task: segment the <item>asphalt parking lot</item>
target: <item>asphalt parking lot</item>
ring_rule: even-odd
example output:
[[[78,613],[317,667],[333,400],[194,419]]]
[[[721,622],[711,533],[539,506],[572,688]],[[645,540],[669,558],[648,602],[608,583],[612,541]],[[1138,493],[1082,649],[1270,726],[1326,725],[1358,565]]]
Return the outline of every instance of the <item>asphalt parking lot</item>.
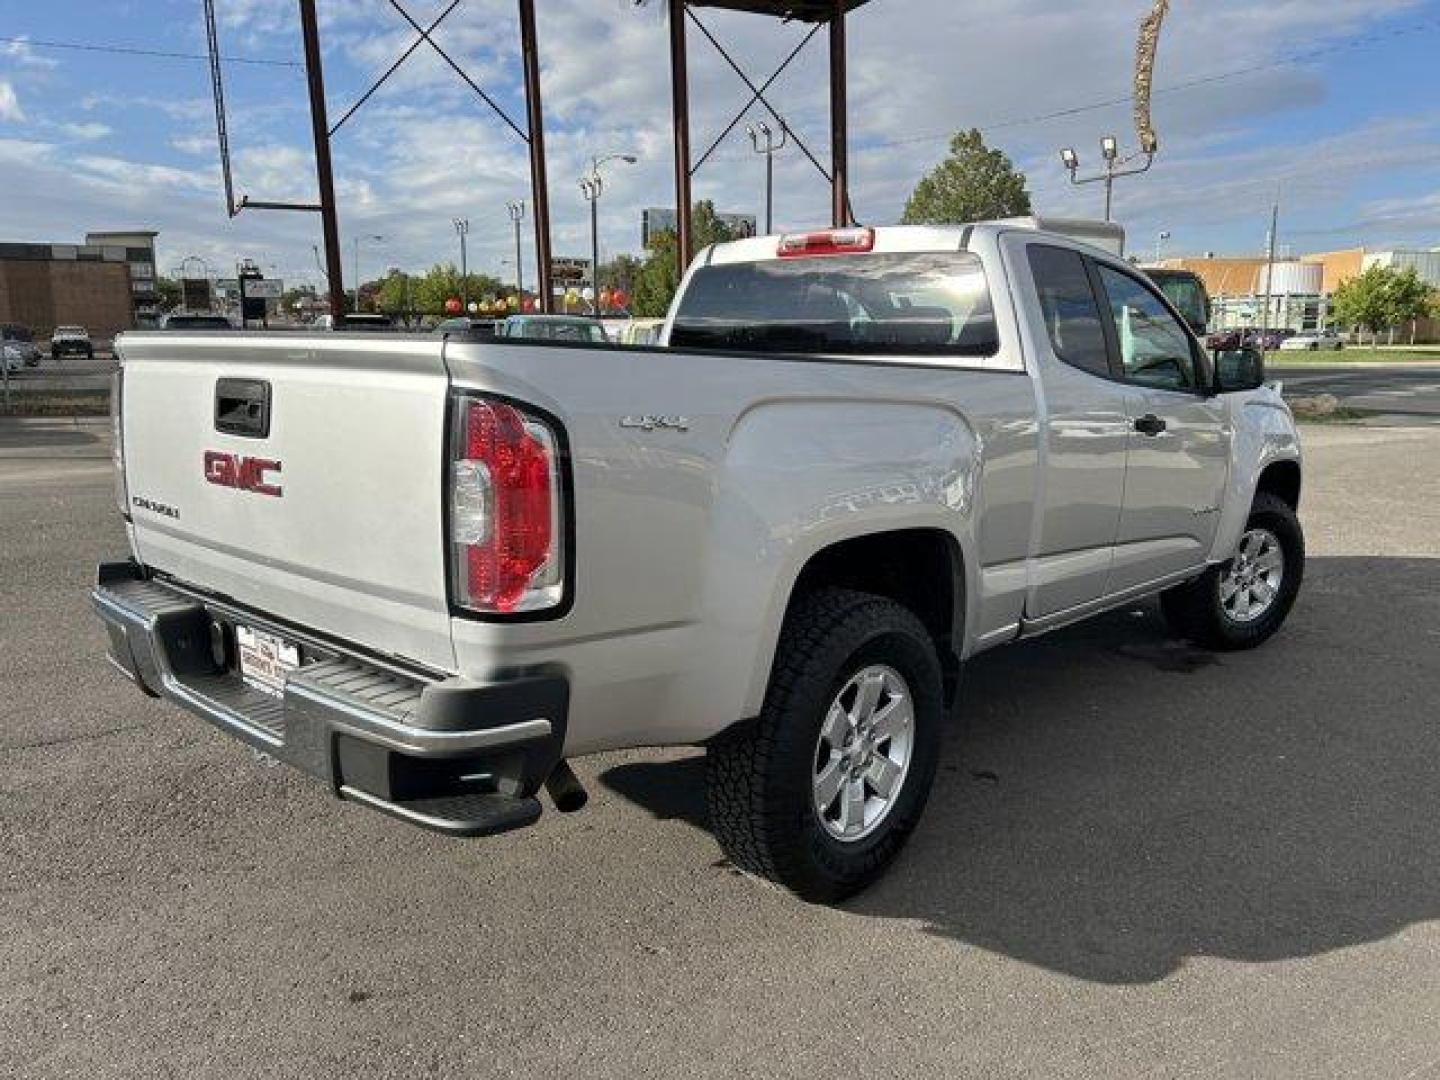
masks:
[[[732,871],[705,829],[699,757],[688,752],[614,754],[577,763],[593,797],[587,811],[491,841],[445,840],[340,802],[173,708],[149,702],[109,670],[84,591],[96,560],[123,551],[101,425],[0,429],[0,888],[0,1075],[19,1077],[813,1076],[880,1077],[1425,1077],[1440,1071],[1440,429],[1306,427],[1308,580],[1286,631],[1255,654],[1216,656],[1168,640],[1153,609],[1144,606],[974,661],[924,824],[881,886],[839,910],[811,907]]]

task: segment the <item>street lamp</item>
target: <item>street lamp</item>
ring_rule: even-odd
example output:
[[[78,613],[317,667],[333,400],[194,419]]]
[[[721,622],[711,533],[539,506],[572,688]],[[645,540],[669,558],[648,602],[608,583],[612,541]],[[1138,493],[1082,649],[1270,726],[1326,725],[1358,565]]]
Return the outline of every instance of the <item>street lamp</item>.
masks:
[[[1115,136],[1107,135],[1101,138],[1101,151],[1105,171],[1086,177],[1078,177],[1079,159],[1073,148],[1065,148],[1060,151],[1061,162],[1068,172],[1072,184],[1080,185],[1103,181],[1105,185],[1105,221],[1110,221],[1112,216],[1113,184],[1117,178],[1136,175],[1146,172],[1152,167],[1156,149],[1141,150],[1121,158]],[[1130,168],[1124,167],[1143,156],[1144,164]]]
[[[468,286],[467,238],[470,226],[468,219],[458,217],[451,220],[459,239],[461,267],[460,286],[462,311],[467,309]]]
[[[353,261],[355,288],[355,298],[354,311],[358,312],[360,307],[360,246],[363,239],[377,243],[385,241],[386,237],[378,234],[362,234],[355,237],[353,241]]]
[[[1162,260],[1164,244],[1171,238],[1171,233],[1167,230],[1162,230],[1157,235],[1155,249],[1155,263],[1159,264]]]
[[[525,217],[525,200],[516,200],[507,203],[507,212],[513,224],[515,248],[515,265],[517,285],[517,305],[523,308],[523,278],[521,224]]]
[[[600,167],[612,161],[621,161],[628,164],[636,164],[637,156],[626,153],[612,153],[601,157],[592,158],[590,172],[580,178],[579,183],[583,196],[590,206],[592,261],[591,284],[593,312],[597,319],[601,317],[600,288],[598,280],[599,266],[598,223],[598,202],[603,192],[604,185]]]
[[[782,125],[779,141],[775,140],[774,132],[764,120],[754,124],[747,124],[746,131],[752,143],[754,151],[766,155],[765,231],[767,235],[773,234],[773,155],[787,144],[789,139],[788,129]]]

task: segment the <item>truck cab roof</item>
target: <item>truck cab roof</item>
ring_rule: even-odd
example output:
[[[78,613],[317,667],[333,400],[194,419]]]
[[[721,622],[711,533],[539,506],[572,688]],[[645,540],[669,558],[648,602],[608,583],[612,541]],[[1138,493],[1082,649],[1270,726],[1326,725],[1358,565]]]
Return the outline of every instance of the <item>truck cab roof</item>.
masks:
[[[980,236],[1020,229],[1039,232],[1098,249],[1113,257],[1123,255],[1125,236],[1123,227],[1115,223],[1083,219],[1053,218],[1034,215],[964,224],[935,226],[921,225],[902,225],[819,230],[761,236],[716,244],[698,256],[695,263],[702,265],[717,265],[760,261],[807,253],[792,247],[809,241],[818,246],[813,254],[936,252],[965,249]],[[818,249],[826,240],[847,233],[867,236],[854,246],[833,247],[827,252]]]

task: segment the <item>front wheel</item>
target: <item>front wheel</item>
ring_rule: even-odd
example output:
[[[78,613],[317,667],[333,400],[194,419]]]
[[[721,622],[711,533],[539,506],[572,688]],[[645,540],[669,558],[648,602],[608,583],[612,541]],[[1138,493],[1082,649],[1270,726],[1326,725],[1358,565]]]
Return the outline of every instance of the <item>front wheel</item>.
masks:
[[[902,847],[923,811],[937,765],[943,709],[941,669],[929,633],[910,611],[889,599],[849,590],[823,589],[801,599],[786,619],[766,699],[758,720],[728,731],[707,748],[707,782],[712,828],[729,859],[741,869],[778,882],[810,902],[834,902],[856,893],[878,878]]]
[[[1162,593],[1161,607],[1172,629],[1179,635],[1205,647],[1220,650],[1254,649],[1274,634],[1284,622],[1298,594],[1303,576],[1305,557],[1303,533],[1296,512],[1278,497],[1261,491],[1256,497],[1235,555],[1227,562],[1211,568],[1198,578]]]

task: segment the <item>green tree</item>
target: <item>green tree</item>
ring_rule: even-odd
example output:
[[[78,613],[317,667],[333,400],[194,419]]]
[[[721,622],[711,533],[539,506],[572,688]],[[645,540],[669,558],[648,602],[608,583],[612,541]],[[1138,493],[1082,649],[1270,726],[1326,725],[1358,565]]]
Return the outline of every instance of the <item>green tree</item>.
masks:
[[[1380,331],[1426,316],[1435,308],[1435,291],[1421,280],[1412,266],[1402,270],[1376,263],[1359,275],[1343,282],[1333,293],[1331,309],[1335,320],[1345,326],[1370,330],[1373,340]]]
[[[602,288],[619,288],[627,292],[631,292],[643,266],[643,261],[634,255],[622,254],[607,262],[602,262],[599,277]]]
[[[1024,174],[1017,171],[1005,153],[987,147],[979,131],[973,128],[952,136],[949,157],[918,182],[906,205],[902,219],[905,224],[957,224],[1030,214],[1032,208]]]
[[[380,310],[392,313],[416,313],[429,316],[444,316],[446,300],[464,298],[479,302],[501,298],[513,293],[513,286],[507,286],[491,275],[480,273],[467,274],[462,287],[461,275],[454,264],[435,264],[422,275],[408,275],[393,269],[380,284],[379,298]]]
[[[674,232],[662,231],[652,235],[649,253],[633,280],[632,312],[639,317],[664,317],[679,286],[678,258],[678,240]],[[693,244],[697,253],[711,245],[735,239],[730,228],[718,219],[712,202],[704,199],[695,205],[692,217]]]
[[[182,290],[179,282],[164,276],[156,276],[156,292],[158,299],[158,306],[162,312],[168,312],[180,306],[182,299]]]
[[[1426,317],[1434,310],[1436,301],[1435,291],[1419,277],[1415,267],[1411,266],[1393,274],[1387,292],[1387,302],[1389,306],[1389,325],[1393,327]]]

